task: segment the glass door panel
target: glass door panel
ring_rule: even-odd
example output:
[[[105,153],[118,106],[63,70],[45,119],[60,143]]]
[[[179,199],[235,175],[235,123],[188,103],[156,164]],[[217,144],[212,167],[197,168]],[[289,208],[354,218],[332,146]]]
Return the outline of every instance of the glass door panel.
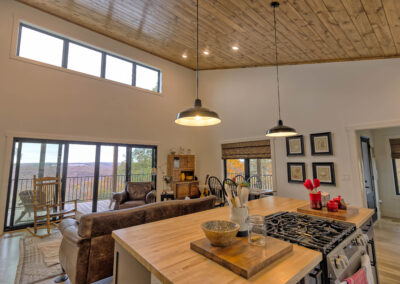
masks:
[[[132,148],[131,169],[131,181],[136,182],[148,182],[152,181],[152,176],[153,154],[153,148]]]
[[[272,175],[272,160],[270,159],[249,159],[250,175],[252,177],[257,176],[262,185],[263,190],[264,189],[271,189],[273,188]]]
[[[63,148],[61,144],[34,142],[14,142],[14,154],[12,168],[8,209],[6,227],[18,227],[33,223],[33,180],[34,176],[38,177],[51,176],[57,176],[57,170],[59,172]]]
[[[226,178],[228,178],[238,180],[243,179],[245,176],[245,160],[243,159],[226,159]]]
[[[92,212],[93,193],[96,156],[96,145],[78,144],[70,144],[69,146],[67,176],[65,180],[65,202],[77,199],[78,201],[78,211],[82,214],[86,214]],[[65,206],[73,206],[73,202],[69,204]]]
[[[106,146],[102,145],[100,148],[100,155],[99,176],[98,191],[97,208],[97,212],[107,211],[109,208],[110,199],[111,201],[112,192],[115,192],[117,178],[116,174],[117,170],[117,163],[114,164],[114,155],[118,154],[113,152],[119,147],[115,146]]]

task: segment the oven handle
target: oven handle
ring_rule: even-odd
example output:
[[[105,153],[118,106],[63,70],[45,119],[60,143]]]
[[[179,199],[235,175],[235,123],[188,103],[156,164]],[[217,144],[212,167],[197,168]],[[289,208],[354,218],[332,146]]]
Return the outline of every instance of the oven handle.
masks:
[[[318,280],[321,279],[321,277],[322,269],[318,269],[318,268],[313,272],[309,273],[309,276],[315,279],[316,283],[322,283]]]

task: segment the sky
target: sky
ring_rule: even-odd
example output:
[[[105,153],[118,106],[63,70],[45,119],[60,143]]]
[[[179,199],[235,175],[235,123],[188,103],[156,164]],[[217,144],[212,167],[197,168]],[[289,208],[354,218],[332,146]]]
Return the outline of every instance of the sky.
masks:
[[[95,162],[95,156],[96,146],[92,145],[70,144],[69,149],[69,163],[76,163]],[[40,157],[41,143],[22,143],[21,158],[21,163],[39,163]],[[46,144],[46,157],[45,159],[46,163],[57,163],[58,148],[58,144]],[[101,162],[113,162],[113,158],[114,146],[101,146],[100,159]],[[122,147],[120,146],[118,150],[118,162],[124,161],[126,156],[126,147]],[[14,157],[14,162],[16,162],[16,157]]]
[[[21,38],[20,43],[19,56],[45,63],[61,67],[63,54],[63,40],[59,38],[36,31],[24,26],[21,31]],[[73,43],[69,43],[68,53],[67,68],[68,69],[100,77],[101,67],[102,53],[93,49],[89,48]],[[132,76],[133,66],[132,62],[115,57],[116,56],[106,55],[106,68],[105,76],[107,79],[130,85],[132,82]],[[153,70],[136,64],[136,86],[146,89],[151,90],[157,86],[158,78],[158,72]]]

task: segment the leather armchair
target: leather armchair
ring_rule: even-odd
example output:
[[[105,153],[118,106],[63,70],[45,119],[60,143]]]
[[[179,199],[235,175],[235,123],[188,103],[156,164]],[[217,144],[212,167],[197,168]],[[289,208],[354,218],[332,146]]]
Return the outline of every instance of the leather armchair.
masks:
[[[153,182],[127,182],[124,191],[117,193],[113,194],[113,201],[115,201],[114,210],[131,208],[147,204],[156,202],[156,193]]]

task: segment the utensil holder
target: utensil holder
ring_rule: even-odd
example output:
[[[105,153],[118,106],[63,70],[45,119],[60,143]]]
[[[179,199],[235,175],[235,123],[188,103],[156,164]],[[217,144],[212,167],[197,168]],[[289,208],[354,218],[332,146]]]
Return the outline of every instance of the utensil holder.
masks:
[[[321,196],[321,192],[319,192],[315,194],[310,193],[309,195],[310,199],[310,208],[313,209],[321,210],[322,209]]]
[[[248,234],[248,225],[247,221],[249,214],[249,208],[247,207],[243,207],[239,208],[231,207],[230,214],[230,220],[240,225],[240,228],[237,234],[238,237],[245,236],[249,235]]]

